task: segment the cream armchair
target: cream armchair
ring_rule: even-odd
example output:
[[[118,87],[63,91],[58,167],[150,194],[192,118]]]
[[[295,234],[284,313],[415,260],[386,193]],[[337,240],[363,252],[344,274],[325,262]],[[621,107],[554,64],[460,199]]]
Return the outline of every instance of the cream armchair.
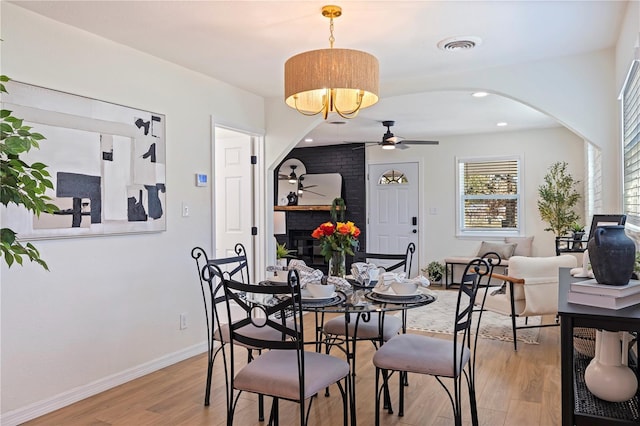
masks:
[[[514,349],[517,350],[516,329],[553,326],[559,324],[533,325],[528,325],[526,321],[524,326],[516,326],[516,317],[523,317],[547,315],[557,315],[559,268],[563,267],[576,268],[577,260],[573,255],[562,255],[550,257],[534,257],[514,256],[509,259],[508,275],[493,273],[493,280],[504,280],[504,285],[485,287],[479,291],[475,304],[483,310],[491,311],[511,317],[513,331]]]

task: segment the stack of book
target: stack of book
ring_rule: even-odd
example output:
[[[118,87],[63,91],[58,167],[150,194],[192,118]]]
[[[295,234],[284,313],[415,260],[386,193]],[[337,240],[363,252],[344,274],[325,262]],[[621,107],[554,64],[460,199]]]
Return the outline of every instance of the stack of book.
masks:
[[[640,303],[640,281],[636,280],[630,280],[628,284],[621,286],[617,286],[602,284],[593,279],[572,283],[567,296],[567,302],[572,303],[586,305],[610,309],[620,309]]]

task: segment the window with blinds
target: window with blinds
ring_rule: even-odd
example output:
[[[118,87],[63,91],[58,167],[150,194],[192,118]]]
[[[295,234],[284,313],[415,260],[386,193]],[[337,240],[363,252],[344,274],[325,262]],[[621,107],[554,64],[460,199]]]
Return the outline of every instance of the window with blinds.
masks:
[[[623,135],[624,200],[624,211],[627,216],[627,224],[635,225],[640,228],[640,110],[640,66],[638,61],[634,61],[624,86],[622,93]]]
[[[483,160],[463,159],[458,160],[459,206],[459,229],[461,233],[467,232],[488,231],[492,232],[503,231],[519,231],[520,215],[520,160],[516,158],[504,158],[493,160],[481,159]]]

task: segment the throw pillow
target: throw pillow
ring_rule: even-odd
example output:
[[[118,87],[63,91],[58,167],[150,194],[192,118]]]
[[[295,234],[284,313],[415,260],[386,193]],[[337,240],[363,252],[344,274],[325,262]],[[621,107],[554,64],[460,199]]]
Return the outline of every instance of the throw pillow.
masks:
[[[529,257],[532,256],[532,244],[534,236],[529,237],[505,237],[505,243],[516,243],[517,245],[515,250],[513,254],[515,256],[525,256]]]
[[[517,243],[512,243],[490,242],[482,241],[480,248],[477,254],[480,257],[484,255],[489,252],[494,252],[498,254],[501,259],[509,259],[514,253]]]

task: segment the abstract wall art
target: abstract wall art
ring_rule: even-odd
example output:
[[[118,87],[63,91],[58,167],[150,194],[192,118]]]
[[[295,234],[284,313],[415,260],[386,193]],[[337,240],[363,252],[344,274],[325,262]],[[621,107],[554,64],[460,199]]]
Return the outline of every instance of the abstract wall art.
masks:
[[[44,135],[46,139],[40,142],[40,149],[35,149],[21,157],[28,163],[39,161],[47,165],[54,188],[47,194],[60,209],[54,214],[41,214],[39,218],[19,206],[0,207],[1,226],[13,229],[20,240],[166,231],[165,120],[164,115],[18,82],[10,81],[6,85],[9,94],[3,94],[2,108],[11,110],[35,131]]]

